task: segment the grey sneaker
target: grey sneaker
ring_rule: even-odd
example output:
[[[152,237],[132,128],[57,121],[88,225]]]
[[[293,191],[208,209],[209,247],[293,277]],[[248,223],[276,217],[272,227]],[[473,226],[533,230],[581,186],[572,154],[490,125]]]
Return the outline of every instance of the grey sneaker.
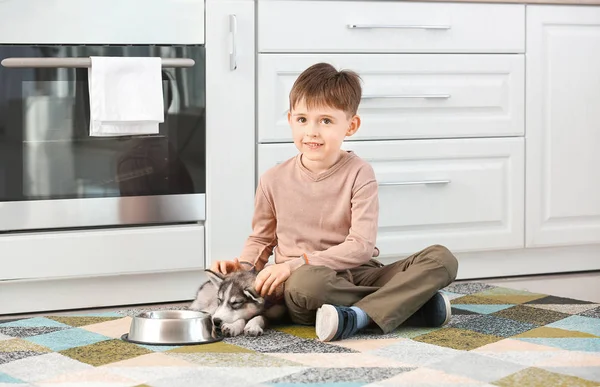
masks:
[[[425,327],[440,327],[448,323],[451,318],[451,306],[450,301],[446,295],[441,292],[438,292],[408,319],[402,325]]]
[[[339,340],[343,340],[353,335],[358,331],[357,324],[357,317],[356,312],[349,307],[324,304],[317,310],[315,326],[316,333],[320,341],[325,342]]]

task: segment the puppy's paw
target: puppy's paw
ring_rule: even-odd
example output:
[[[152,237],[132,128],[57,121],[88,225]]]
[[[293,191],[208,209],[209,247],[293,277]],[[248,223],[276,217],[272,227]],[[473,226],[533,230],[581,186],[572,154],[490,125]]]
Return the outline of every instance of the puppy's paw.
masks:
[[[249,321],[246,325],[244,329],[244,334],[248,336],[255,337],[259,336],[263,334],[263,329],[254,319]]]
[[[244,331],[245,321],[243,320],[238,320],[233,323],[229,324],[225,323],[221,325],[221,331],[224,337],[232,337],[237,336],[243,333]]]

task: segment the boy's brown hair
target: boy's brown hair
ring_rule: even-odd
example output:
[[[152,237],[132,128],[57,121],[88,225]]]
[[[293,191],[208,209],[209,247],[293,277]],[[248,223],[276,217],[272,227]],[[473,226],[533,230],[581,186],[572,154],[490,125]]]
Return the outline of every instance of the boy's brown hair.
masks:
[[[320,107],[330,107],[341,110],[352,116],[356,114],[360,103],[362,94],[361,79],[356,72],[349,70],[336,70],[331,64],[325,63],[318,63],[311,66],[302,72],[295,82],[290,92],[290,109],[294,108],[298,102],[304,100],[307,108]]]

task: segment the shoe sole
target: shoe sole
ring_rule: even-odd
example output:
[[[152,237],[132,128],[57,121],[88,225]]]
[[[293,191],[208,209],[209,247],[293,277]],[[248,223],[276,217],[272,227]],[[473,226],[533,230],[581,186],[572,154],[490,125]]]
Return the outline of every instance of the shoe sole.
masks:
[[[320,341],[326,342],[332,340],[336,333],[338,329],[339,323],[339,319],[337,311],[335,307],[331,305],[323,305],[317,310],[316,317],[315,328],[317,336]]]
[[[443,326],[445,325],[450,321],[451,317],[451,306],[449,298],[444,294],[440,292],[439,294],[441,295],[443,300],[445,304],[446,310],[446,317],[442,324],[440,325]]]

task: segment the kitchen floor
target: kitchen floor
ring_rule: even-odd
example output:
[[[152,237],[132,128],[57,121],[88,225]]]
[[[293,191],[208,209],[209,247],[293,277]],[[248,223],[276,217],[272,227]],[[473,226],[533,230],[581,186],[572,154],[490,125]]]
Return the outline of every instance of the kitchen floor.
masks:
[[[525,277],[503,278],[490,279],[457,281],[457,283],[464,282],[479,282],[497,286],[562,297],[588,301],[596,303],[600,303],[600,271],[580,273],[532,276]],[[38,316],[48,314],[49,311],[39,313],[10,315],[0,315],[0,320],[27,317]],[[162,304],[151,304],[151,307],[165,307],[163,306],[176,307],[187,306],[192,301],[186,301]],[[85,309],[86,312],[122,310],[124,306],[111,307],[92,309]],[[52,314],[57,315],[74,312],[70,310],[68,311],[52,312]],[[129,307],[147,307],[147,305],[134,305]]]
[[[488,279],[478,280],[475,282],[481,282],[497,286],[529,291],[530,292],[546,294],[600,303],[600,271],[589,272],[570,274],[542,275],[538,276],[521,277],[498,279]]]

